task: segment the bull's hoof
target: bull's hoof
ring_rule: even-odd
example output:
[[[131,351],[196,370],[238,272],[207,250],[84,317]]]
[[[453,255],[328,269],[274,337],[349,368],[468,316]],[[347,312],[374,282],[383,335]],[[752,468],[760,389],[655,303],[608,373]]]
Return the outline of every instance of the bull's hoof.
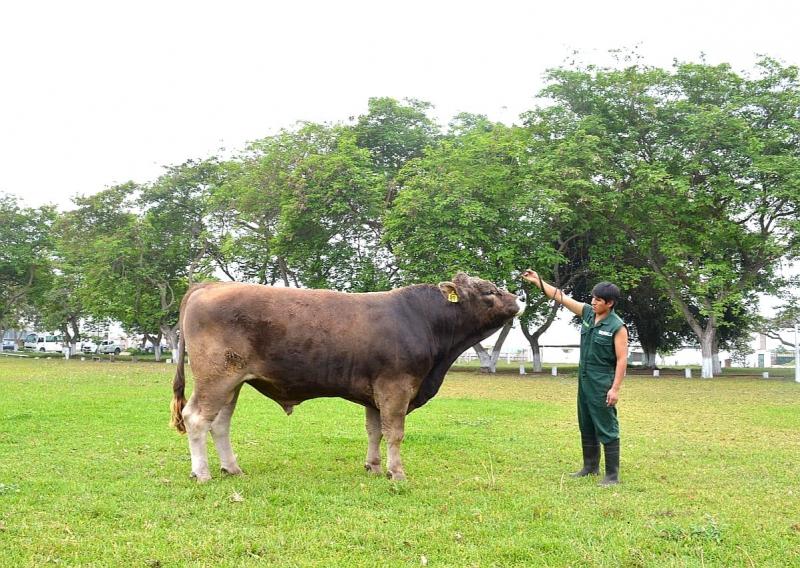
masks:
[[[198,483],[205,483],[211,480],[212,479],[210,474],[208,473],[199,473],[192,472],[191,475],[192,478],[195,478]]]
[[[371,474],[381,475],[382,473],[382,468],[380,464],[373,464],[365,463],[364,467],[367,472]]]
[[[394,472],[391,471],[387,472],[387,477],[393,481],[405,481],[406,479],[405,473],[401,471],[397,472]]]
[[[243,470],[237,465],[230,467],[220,467],[221,471],[225,474],[235,476],[240,476],[244,474]]]

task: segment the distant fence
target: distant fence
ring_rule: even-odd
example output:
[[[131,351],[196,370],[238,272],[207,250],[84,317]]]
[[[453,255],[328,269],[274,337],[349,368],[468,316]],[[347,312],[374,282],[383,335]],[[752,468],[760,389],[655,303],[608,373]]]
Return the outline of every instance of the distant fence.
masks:
[[[501,352],[498,360],[508,362],[506,363],[517,362],[527,362],[531,361],[530,355],[528,351],[524,351],[520,352]],[[476,361],[479,359],[474,350],[471,349],[463,353],[458,357],[457,362],[469,362]]]

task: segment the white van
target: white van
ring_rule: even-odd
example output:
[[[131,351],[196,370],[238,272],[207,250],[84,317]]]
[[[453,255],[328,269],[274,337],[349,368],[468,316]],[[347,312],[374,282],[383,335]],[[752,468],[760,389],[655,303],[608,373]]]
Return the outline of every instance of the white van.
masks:
[[[32,333],[25,337],[24,348],[28,349],[32,349],[39,352],[63,352],[63,335],[40,334]]]
[[[26,335],[23,342],[23,349],[27,349],[34,350],[37,348],[37,342],[39,334],[35,333],[31,333]]]

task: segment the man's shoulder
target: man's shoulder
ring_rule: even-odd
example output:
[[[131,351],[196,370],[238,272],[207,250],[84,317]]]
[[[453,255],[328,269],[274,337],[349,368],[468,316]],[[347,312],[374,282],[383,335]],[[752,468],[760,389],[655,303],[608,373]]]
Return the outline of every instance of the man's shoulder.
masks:
[[[626,326],[624,321],[615,311],[611,311],[607,319],[609,325],[615,328]]]

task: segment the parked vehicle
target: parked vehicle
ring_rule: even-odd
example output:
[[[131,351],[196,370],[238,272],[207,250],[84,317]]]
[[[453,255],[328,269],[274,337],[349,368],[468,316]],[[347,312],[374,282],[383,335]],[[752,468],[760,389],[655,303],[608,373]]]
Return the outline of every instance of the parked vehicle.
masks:
[[[2,350],[5,351],[15,351],[16,349],[16,342],[13,340],[8,339],[4,339],[2,342]]]
[[[126,348],[122,343],[117,340],[104,340],[97,346],[96,353],[101,354],[113,354],[118,355]]]
[[[39,335],[38,333],[30,333],[25,336],[23,343],[23,349],[35,350],[37,346],[37,343]]]
[[[64,348],[63,342],[64,344],[63,336],[59,335],[43,334],[38,334],[35,344],[34,350],[41,352],[63,352]],[[27,344],[27,337],[26,342]]]
[[[87,354],[91,354],[96,353],[98,346],[95,342],[90,340],[82,341],[81,348],[81,352]]]

